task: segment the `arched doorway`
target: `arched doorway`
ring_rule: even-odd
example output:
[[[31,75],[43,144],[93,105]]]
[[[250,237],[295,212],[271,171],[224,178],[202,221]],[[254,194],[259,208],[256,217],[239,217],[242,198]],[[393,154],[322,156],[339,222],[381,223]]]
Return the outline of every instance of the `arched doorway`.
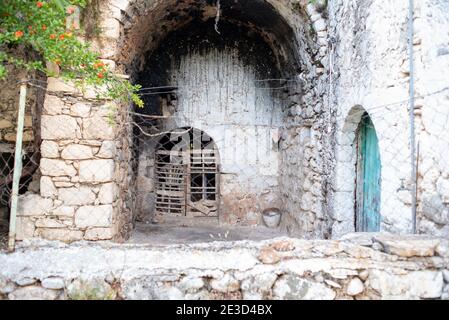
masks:
[[[212,138],[203,131],[192,128],[179,128],[168,133],[161,138],[156,146],[155,163],[155,189],[156,197],[155,214],[167,217],[201,217],[218,218],[219,192],[219,160],[217,148]]]
[[[356,190],[356,206],[355,229],[360,232],[376,232],[380,230],[380,220],[381,166],[378,139],[373,123],[367,112],[365,112],[361,119],[357,132],[357,159]]]

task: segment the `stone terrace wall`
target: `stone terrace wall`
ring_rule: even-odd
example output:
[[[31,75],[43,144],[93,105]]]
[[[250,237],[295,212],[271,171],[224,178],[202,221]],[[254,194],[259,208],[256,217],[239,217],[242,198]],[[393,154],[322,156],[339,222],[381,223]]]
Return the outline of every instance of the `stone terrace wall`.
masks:
[[[118,226],[122,225],[117,214],[119,206],[123,207],[123,201],[119,201],[117,183],[122,175],[115,160],[117,152],[121,145],[115,138],[118,134],[120,126],[109,121],[114,118],[117,106],[109,102],[97,99],[97,92],[90,90],[82,93],[72,86],[54,78],[48,78],[48,86],[41,118],[41,133],[42,139],[40,169],[42,176],[40,182],[40,194],[30,192],[20,197],[17,217],[17,241],[35,237],[69,242],[83,239],[94,240],[117,239],[119,233]]]
[[[415,237],[399,237],[386,234],[352,234],[343,241],[305,240],[281,238],[260,242],[218,242],[203,244],[156,247],[148,245],[117,245],[106,243],[61,245],[53,242],[30,242],[28,248],[20,248],[11,254],[0,254],[0,298],[9,299],[262,299],[449,299],[449,240]]]

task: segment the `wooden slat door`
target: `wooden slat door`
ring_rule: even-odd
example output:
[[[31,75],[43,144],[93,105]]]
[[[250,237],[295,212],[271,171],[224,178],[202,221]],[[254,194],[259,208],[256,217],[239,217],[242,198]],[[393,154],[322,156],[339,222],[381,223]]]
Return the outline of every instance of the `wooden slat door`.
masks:
[[[188,177],[187,166],[185,159],[185,153],[177,151],[169,151],[161,150],[156,153],[155,180],[156,206],[155,207],[157,214],[167,214],[175,216],[185,216],[187,177]],[[166,162],[157,160],[164,156],[170,157],[170,160],[177,157],[176,161],[170,161]]]
[[[359,128],[358,141],[358,153],[356,203],[356,231],[369,232],[375,232],[380,230],[380,196],[381,174],[381,166],[378,140],[374,126],[368,115],[364,115]]]

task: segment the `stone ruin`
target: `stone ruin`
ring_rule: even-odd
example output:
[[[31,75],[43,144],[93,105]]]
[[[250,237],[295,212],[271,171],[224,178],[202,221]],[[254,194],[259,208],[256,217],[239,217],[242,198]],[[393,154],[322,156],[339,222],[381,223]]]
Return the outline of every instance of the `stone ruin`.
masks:
[[[351,1],[341,0],[318,1],[314,4],[291,0],[220,1],[220,16],[215,1],[108,0],[99,3],[101,16],[97,22],[102,31],[91,42],[109,68],[148,89],[141,94],[146,104],[143,110],[99,99],[95,88],[83,91],[57,78],[47,78],[42,90],[30,97],[24,139],[33,145],[37,163],[19,200],[17,240],[36,238],[69,242],[80,240],[127,240],[137,222],[246,226],[263,225],[262,211],[275,207],[282,212],[280,228],[295,237],[310,239],[328,239],[363,230],[358,227],[358,129],[365,114],[371,119],[377,135],[381,166],[378,208],[380,219],[377,232],[408,233],[412,230],[412,186],[410,161],[409,80],[407,36],[408,7],[405,1],[390,3],[368,0]],[[445,152],[449,144],[446,128],[449,118],[447,76],[443,71],[449,64],[448,45],[445,37],[449,19],[447,3],[423,0],[416,4],[414,38],[416,103],[414,107],[416,140],[419,146],[417,165],[417,229],[419,233],[445,237],[449,235],[449,166]],[[179,171],[190,178],[188,186],[176,184],[174,192],[158,182],[177,178],[168,172],[177,166],[170,161],[179,154],[170,144],[179,129],[190,133],[186,148],[199,154],[201,169],[195,168],[193,159],[182,160]],[[13,90],[1,96],[0,147],[2,158],[13,149],[17,92]],[[5,191],[9,184],[5,178],[2,187]],[[178,198],[180,187],[187,190]],[[204,136],[212,147],[205,147]],[[199,141],[199,147],[188,148]],[[7,212],[7,201],[1,208]]]

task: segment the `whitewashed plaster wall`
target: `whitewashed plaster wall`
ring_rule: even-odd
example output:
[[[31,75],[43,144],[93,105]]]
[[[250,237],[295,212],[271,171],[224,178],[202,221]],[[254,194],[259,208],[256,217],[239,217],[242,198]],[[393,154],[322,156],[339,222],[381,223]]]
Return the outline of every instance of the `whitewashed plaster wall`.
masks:
[[[373,121],[378,136],[382,169],[381,174],[381,231],[404,233],[410,232],[412,219],[410,203],[411,195],[408,189],[411,173],[409,141],[408,91],[407,26],[408,1],[392,1],[362,0],[356,1],[337,0],[329,2],[331,33],[335,40],[335,49],[332,55],[336,74],[333,99],[336,106],[336,176],[334,185],[335,191],[332,205],[334,217],[332,232],[334,238],[354,230],[355,179],[356,169],[355,131],[362,115],[366,110]]]

